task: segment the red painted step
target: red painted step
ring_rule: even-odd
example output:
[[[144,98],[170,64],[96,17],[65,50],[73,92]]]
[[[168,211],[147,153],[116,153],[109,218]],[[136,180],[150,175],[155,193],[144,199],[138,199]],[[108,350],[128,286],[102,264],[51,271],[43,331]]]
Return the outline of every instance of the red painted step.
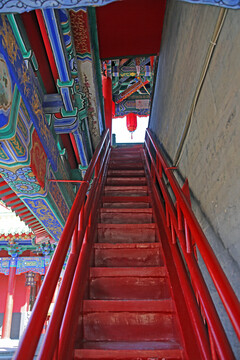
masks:
[[[134,243],[155,242],[156,238],[155,236],[156,226],[153,222],[148,224],[137,224],[139,225],[133,224],[98,224],[98,242],[122,243]]]
[[[90,299],[109,299],[113,300],[126,299],[145,299],[149,300],[154,299],[165,299],[170,297],[170,292],[165,269],[164,267],[138,267],[130,268],[124,267],[116,268],[105,267],[107,268],[100,267],[96,268],[91,268],[90,275]]]
[[[145,301],[128,301],[84,301],[84,310],[83,326],[84,340],[89,341],[131,341],[135,342],[140,341],[165,341],[170,338],[177,341],[177,327],[172,300],[158,301],[151,300]]]
[[[117,160],[111,160],[109,164],[109,169],[124,170],[143,170],[143,163],[139,162],[139,160],[137,160],[126,162],[121,162]]]
[[[148,194],[148,190],[147,186],[111,186],[107,185],[104,189],[104,194],[107,196],[147,196]]]
[[[114,185],[119,186],[124,185],[122,186],[137,185],[146,185],[146,178],[144,177],[108,177],[107,180],[106,184],[109,185]]]
[[[108,170],[108,173],[107,173],[109,177],[145,177],[145,173],[144,170]]]
[[[100,211],[100,215],[101,223],[111,224],[115,223],[116,224],[135,224],[152,223],[153,219],[152,214],[152,210],[151,208],[145,209],[133,208],[135,209],[124,209],[102,208]]]
[[[163,262],[161,254],[160,243],[128,244],[108,244],[102,243],[100,244],[95,244],[94,249],[95,257],[94,255],[95,261],[94,265],[97,267],[129,267],[133,265],[133,263],[135,267],[145,267],[162,266]]]
[[[95,347],[95,343],[91,344],[87,343],[86,347],[91,349],[80,349],[75,350],[74,357],[75,360],[81,359],[88,360],[153,360],[173,360],[184,359],[184,353],[182,349],[177,347],[172,349],[170,348],[175,346],[171,344],[164,345],[162,349],[157,349],[161,347],[161,343],[146,342],[146,346],[150,350],[146,350],[143,342],[136,344],[137,349],[131,349],[131,343],[129,342],[114,343],[119,348],[116,350],[111,350],[111,342],[97,342]],[[157,343],[158,348],[153,347]],[[99,348],[101,345],[104,350]],[[90,346],[94,347],[92,350]],[[130,349],[127,348],[130,347]]]
[[[142,196],[134,197],[127,197],[121,196],[123,197],[117,196],[119,197],[113,196],[104,196],[102,199],[102,207],[113,208],[147,208],[151,207],[150,202],[150,198],[149,196],[145,196],[141,197]]]

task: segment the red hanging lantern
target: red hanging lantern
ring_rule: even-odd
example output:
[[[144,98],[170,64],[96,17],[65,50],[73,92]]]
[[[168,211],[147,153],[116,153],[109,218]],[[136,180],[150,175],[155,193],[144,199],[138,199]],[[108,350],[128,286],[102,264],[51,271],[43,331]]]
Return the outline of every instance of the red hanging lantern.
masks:
[[[129,113],[131,114],[127,114],[127,128],[128,130],[131,134],[131,140],[133,137],[133,132],[136,130],[137,126],[137,115],[133,113]]]

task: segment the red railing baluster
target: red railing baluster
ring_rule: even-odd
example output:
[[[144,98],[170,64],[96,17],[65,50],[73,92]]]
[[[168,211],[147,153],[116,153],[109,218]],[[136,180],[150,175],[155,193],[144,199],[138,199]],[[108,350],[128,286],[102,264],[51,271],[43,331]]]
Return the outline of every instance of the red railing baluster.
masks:
[[[178,228],[179,230],[183,230],[183,219],[181,209],[179,204],[177,201],[177,210],[178,224]]]
[[[166,203],[165,205],[166,213],[167,227],[170,227],[170,218],[168,209],[168,205]]]
[[[212,360],[218,360],[218,357],[217,356],[215,347],[213,337],[210,329],[209,332],[210,346],[211,348]]]
[[[185,232],[186,248],[187,253],[191,253],[191,236],[190,234],[188,225],[186,220],[184,217],[184,224]]]
[[[173,224],[172,220],[171,219],[171,228],[172,242],[174,245],[176,242],[176,235]]]

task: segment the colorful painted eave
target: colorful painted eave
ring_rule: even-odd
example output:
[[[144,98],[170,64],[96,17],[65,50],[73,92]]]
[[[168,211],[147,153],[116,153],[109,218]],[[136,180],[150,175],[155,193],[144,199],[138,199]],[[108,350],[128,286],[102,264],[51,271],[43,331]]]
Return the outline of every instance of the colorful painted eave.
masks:
[[[33,232],[37,238],[38,241],[45,239],[53,242],[52,238],[42,225],[30,211],[17,195],[13,191],[3,179],[0,175],[0,199],[9,209],[17,215],[24,225],[20,226],[20,232],[18,228],[14,230],[10,227],[9,229],[6,228],[6,224],[4,223],[4,232],[2,228],[3,224],[0,227],[0,231],[1,235],[9,236],[15,232],[20,233],[27,233]],[[14,218],[13,221],[16,225],[16,221]]]
[[[38,9],[43,9],[56,8],[54,9],[64,8],[68,9],[71,8],[75,8],[79,9],[80,7],[93,6],[98,6],[107,5],[107,4],[118,0],[53,0],[24,0],[20,1],[8,0],[2,0],[0,4],[0,12],[11,13],[15,12],[20,13],[27,11],[30,11]]]
[[[55,8],[57,9],[62,8],[78,8],[88,6],[102,6],[118,0],[73,0],[75,1],[69,0],[57,0],[53,1],[49,0],[24,0],[18,1],[20,0],[15,1],[11,0],[2,0],[0,4],[0,12],[8,13],[13,12],[21,13],[26,11],[30,11],[38,9],[42,9]],[[215,6],[228,8],[235,9],[240,9],[240,1],[238,0],[179,0],[195,4],[213,5]]]

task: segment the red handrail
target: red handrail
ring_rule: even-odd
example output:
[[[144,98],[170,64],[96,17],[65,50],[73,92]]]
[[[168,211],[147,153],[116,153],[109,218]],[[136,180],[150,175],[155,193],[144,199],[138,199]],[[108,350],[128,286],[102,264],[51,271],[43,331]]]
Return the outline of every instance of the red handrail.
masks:
[[[66,285],[69,291],[71,284],[71,280],[74,274],[77,261],[75,255],[79,252],[81,245],[81,238],[83,239],[85,233],[87,221],[84,221],[84,213],[86,209],[86,197],[90,182],[95,171],[94,179],[96,184],[101,176],[99,170],[106,158],[106,154],[109,150],[110,146],[109,130],[106,130],[99,145],[95,151],[93,157],[84,177],[84,181],[80,186],[67,220],[62,234],[41,288],[37,299],[27,328],[20,342],[19,347],[13,359],[22,360],[32,360],[34,356],[41,334],[43,326],[47,316],[49,307],[66,257],[69,246],[72,239],[72,250],[68,262],[64,278],[58,295],[65,293],[67,289],[62,286]],[[61,301],[57,300],[54,312],[60,311],[63,317],[64,310]],[[48,351],[56,348],[58,342],[58,338],[50,339],[51,345],[46,347]],[[58,332],[61,325],[61,315],[58,321]],[[88,194],[89,198],[93,191],[94,185]],[[66,304],[68,293],[64,300]],[[45,341],[49,342],[49,337]],[[73,235],[75,228],[75,235]]]
[[[226,341],[222,341],[225,335],[217,316],[214,315],[215,311],[214,306],[207,290],[204,285],[204,281],[197,263],[191,252],[191,248],[190,235],[192,235],[215,285],[218,292],[236,332],[237,335],[240,339],[240,307],[239,302],[231,286],[207,240],[195,216],[192,211],[190,206],[168,164],[153,137],[152,131],[148,129],[146,132],[145,149],[150,159],[151,169],[151,174],[153,179],[157,178],[165,202],[166,218],[170,229],[171,227],[173,242],[177,234],[180,244],[194,284],[197,288],[197,294],[199,297],[218,352],[227,359],[234,357],[228,346]],[[174,205],[163,178],[162,173],[164,172],[170,185],[176,199],[176,208]],[[185,232],[183,229],[182,219],[185,223]],[[229,350],[229,357],[225,357]],[[157,156],[155,160],[153,155]]]
[[[176,245],[176,236],[171,236],[173,235],[167,224],[167,219],[165,216],[164,205],[161,200],[159,192],[153,181],[154,176],[150,181],[151,181],[153,208],[156,223],[159,228],[159,232],[163,237],[161,226],[160,224],[162,223],[168,240],[171,253],[175,266],[177,270],[178,278],[180,279],[181,285],[185,300],[189,313],[190,318],[192,323],[196,338],[198,342],[200,352],[204,360],[212,360],[211,352],[209,344],[209,340],[202,319],[195,296],[194,295],[182,257],[178,247]],[[145,155],[147,173],[151,175],[151,170],[148,163],[146,156],[146,151],[144,151],[144,157]],[[166,266],[171,266],[168,261]],[[159,175],[157,173],[157,178]],[[190,348],[192,345],[190,343]],[[152,158],[150,155],[150,159]]]

